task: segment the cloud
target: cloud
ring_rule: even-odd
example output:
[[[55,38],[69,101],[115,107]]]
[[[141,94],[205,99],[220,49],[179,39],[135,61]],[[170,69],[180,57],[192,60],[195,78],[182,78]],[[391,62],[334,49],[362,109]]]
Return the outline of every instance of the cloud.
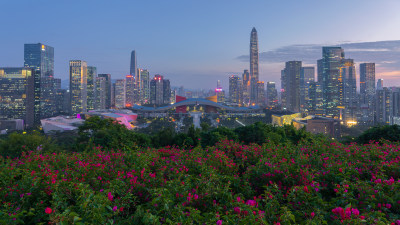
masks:
[[[384,67],[385,70],[400,70],[400,40],[395,40],[391,41],[364,42],[350,43],[345,43],[330,45],[331,46],[339,46],[344,49],[346,58],[353,58],[357,63],[366,62],[374,62],[378,65]],[[293,45],[285,46],[264,52],[261,52],[259,57],[260,63],[281,63],[292,60],[299,60],[306,64],[316,64],[316,61],[321,58],[323,45],[313,44],[306,44],[302,45]],[[241,56],[237,57],[238,60],[248,62],[250,57],[246,54]]]

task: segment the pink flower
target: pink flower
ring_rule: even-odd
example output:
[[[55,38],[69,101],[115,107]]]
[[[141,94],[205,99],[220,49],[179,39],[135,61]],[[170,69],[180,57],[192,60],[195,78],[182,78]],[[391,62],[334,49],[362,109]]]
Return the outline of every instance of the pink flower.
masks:
[[[113,196],[110,191],[109,193],[108,191],[108,199],[111,201],[113,201]]]
[[[234,212],[238,214],[240,214],[241,210],[239,207],[234,207]]]
[[[114,206],[113,209],[114,212],[117,211],[118,208],[116,207],[118,206]]]
[[[52,209],[48,207],[45,209],[45,213],[47,214],[51,214],[52,213]]]
[[[353,207],[352,212],[355,216],[358,216],[359,214],[359,210],[354,208]]]
[[[311,214],[312,219],[315,215],[315,213],[313,211]]]
[[[248,205],[252,206],[256,206],[257,204],[258,203],[254,200],[249,200],[245,203]]]
[[[218,225],[222,225],[222,220],[218,220],[216,224]]]
[[[387,203],[389,204],[386,204],[386,208],[390,209],[391,208],[391,204]]]
[[[347,218],[350,218],[352,213],[351,208],[349,207],[345,209],[345,213]]]
[[[342,174],[343,170],[342,168],[341,168],[339,168],[339,172],[341,172]]]

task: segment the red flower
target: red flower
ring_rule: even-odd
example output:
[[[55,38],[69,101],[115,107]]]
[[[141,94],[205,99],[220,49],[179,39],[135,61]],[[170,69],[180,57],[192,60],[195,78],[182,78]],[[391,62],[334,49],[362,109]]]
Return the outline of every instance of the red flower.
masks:
[[[51,214],[52,213],[52,209],[48,207],[45,209],[45,213],[47,214]]]

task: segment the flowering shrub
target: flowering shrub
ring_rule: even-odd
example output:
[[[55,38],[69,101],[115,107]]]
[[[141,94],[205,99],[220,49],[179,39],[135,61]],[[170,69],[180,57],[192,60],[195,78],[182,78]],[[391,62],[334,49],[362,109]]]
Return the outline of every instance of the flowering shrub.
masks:
[[[267,143],[261,146],[256,144],[244,145],[225,140],[209,148],[180,149],[172,147],[123,151],[105,151],[100,147],[82,153],[46,153],[33,149],[22,154],[20,158],[1,158],[0,187],[0,224],[194,224],[375,224],[400,224],[400,145],[371,143],[365,145],[329,143],[321,142],[310,145],[288,145],[283,146]]]

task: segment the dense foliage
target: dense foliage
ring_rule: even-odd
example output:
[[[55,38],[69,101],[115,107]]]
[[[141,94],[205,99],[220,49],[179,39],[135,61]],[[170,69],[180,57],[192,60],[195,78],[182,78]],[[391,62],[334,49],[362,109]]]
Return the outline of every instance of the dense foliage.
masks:
[[[144,149],[137,151],[103,151],[101,147],[82,153],[46,153],[39,149],[25,153],[20,159],[3,159],[1,165],[1,175],[0,197],[2,204],[0,211],[0,219],[1,223],[57,223],[66,224],[75,223],[112,224],[174,224],[178,222],[182,224],[220,223],[225,224],[273,224],[279,222],[283,224],[338,224],[345,223],[386,224],[400,219],[400,176],[399,167],[400,162],[399,145],[389,144],[380,145],[370,144],[365,146],[318,143],[312,145],[302,146],[263,144],[242,145],[229,141],[224,141],[206,149],[198,148],[187,150],[174,148]]]
[[[363,133],[357,138],[357,142],[359,143],[363,143],[365,144],[370,142],[370,140],[375,140],[380,141],[381,139],[385,140],[394,141],[399,141],[400,139],[400,126],[398,125],[384,125],[386,126],[373,127],[369,129]]]
[[[187,133],[176,134],[173,129],[164,129],[151,136],[129,131],[111,121],[95,118],[88,121],[80,129],[74,145],[79,152],[57,151],[58,142],[37,133],[12,135],[0,141],[0,149],[5,157],[0,157],[0,224],[220,224],[400,224],[400,144],[392,142],[371,142],[364,145],[339,143],[289,126],[280,128],[258,123],[233,130],[225,128],[201,130],[190,127]],[[168,146],[172,143],[181,145]],[[15,155],[9,154],[16,150]]]

